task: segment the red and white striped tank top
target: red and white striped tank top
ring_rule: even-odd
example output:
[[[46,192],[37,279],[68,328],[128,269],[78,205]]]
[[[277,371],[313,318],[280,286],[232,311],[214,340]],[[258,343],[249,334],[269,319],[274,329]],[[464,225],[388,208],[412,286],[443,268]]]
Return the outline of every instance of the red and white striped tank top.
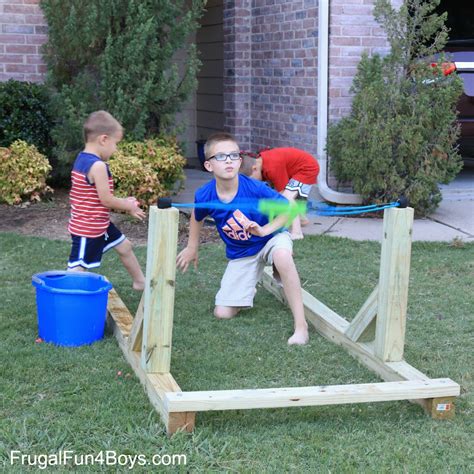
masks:
[[[93,238],[102,236],[106,231],[110,223],[110,210],[101,204],[95,185],[88,182],[87,175],[92,165],[97,161],[101,161],[99,157],[92,154],[81,152],[76,158],[71,175],[72,184],[70,193],[71,215],[69,222],[68,231],[74,235]],[[113,194],[113,180],[107,165],[109,188]]]

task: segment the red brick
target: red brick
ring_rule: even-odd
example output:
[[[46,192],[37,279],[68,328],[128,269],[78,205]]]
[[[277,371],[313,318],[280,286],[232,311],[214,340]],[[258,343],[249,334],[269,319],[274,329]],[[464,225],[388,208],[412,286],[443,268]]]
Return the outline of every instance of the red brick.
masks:
[[[23,55],[6,54],[0,56],[0,63],[17,64],[23,64]]]
[[[24,15],[22,14],[12,14],[0,13],[0,24],[23,24],[24,22]]]
[[[16,4],[12,5],[10,4],[6,4],[3,8],[5,13],[14,13],[33,14],[37,12],[37,7],[34,5],[24,5]]]
[[[15,64],[6,64],[5,68],[6,72],[19,73],[33,73],[37,72],[37,69],[35,65]]]
[[[45,74],[41,74],[37,73],[39,74],[26,74],[24,75],[24,79],[25,81],[41,83],[44,82],[45,78]]]
[[[44,44],[46,43],[48,38],[47,35],[30,35],[32,36],[27,36],[26,39],[27,44]]]
[[[21,34],[33,34],[34,32],[34,26],[30,25],[16,24],[8,24],[2,26],[2,32],[4,33]]]
[[[36,54],[37,52],[37,46],[33,45],[6,45],[6,51],[7,53],[28,54]]]
[[[25,24],[41,25],[45,25],[47,24],[46,20],[43,15],[38,14],[34,15],[25,15]]]
[[[0,34],[0,35],[0,44],[24,44],[25,42],[25,35],[2,34]]]
[[[45,64],[42,56],[40,55],[27,55],[25,56],[26,60],[26,63],[29,64],[37,64],[37,65],[41,64],[41,65]]]
[[[331,46],[332,45],[339,46],[357,46],[361,45],[361,39],[356,37],[332,37],[330,41]]]

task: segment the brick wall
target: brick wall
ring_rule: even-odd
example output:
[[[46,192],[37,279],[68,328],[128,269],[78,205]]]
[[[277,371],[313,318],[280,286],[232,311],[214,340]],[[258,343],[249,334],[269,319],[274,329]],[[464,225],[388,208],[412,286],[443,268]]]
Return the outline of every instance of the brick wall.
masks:
[[[295,146],[315,151],[316,143],[317,77],[316,73],[317,11],[315,0],[286,1],[282,0],[263,0],[256,2],[245,0],[224,3],[224,36],[225,40],[224,83],[225,127],[237,136],[242,148],[255,150],[267,146]]]
[[[0,0],[0,81],[6,81],[12,79],[25,81],[40,82],[44,80],[46,68],[42,59],[41,46],[47,41],[47,30],[46,23],[39,6],[39,0]]]
[[[352,96],[349,90],[362,54],[365,50],[370,54],[377,52],[383,54],[388,51],[385,34],[375,21],[372,13],[375,0],[330,0],[329,71],[329,110],[328,117],[329,121],[334,121],[348,114],[351,106]],[[392,0],[392,5],[396,8],[400,7],[402,0]]]
[[[268,146],[294,146],[315,152],[316,146],[317,102],[317,0],[295,0],[290,2],[281,0],[266,0],[261,2],[254,2],[252,27],[252,115],[251,120],[253,148]]]
[[[251,79],[252,75],[251,54],[252,47],[251,36],[252,0],[237,0],[233,1],[224,1],[223,22],[224,44],[224,74],[223,78],[224,84],[223,90],[224,102],[224,128],[234,134],[242,149],[250,150],[251,142]]]
[[[293,145],[315,153],[317,118],[317,56],[318,0],[230,0],[224,2],[224,128],[235,134],[244,149],[255,149],[266,146]],[[351,104],[350,87],[362,52],[386,51],[386,41],[383,33],[372,17],[373,0],[330,0],[329,121],[337,120],[349,112]],[[47,40],[47,27],[39,6],[39,0],[0,0],[0,82],[11,78],[26,81],[42,81],[46,72],[41,53],[41,47]],[[402,0],[392,0],[393,6],[399,6]]]

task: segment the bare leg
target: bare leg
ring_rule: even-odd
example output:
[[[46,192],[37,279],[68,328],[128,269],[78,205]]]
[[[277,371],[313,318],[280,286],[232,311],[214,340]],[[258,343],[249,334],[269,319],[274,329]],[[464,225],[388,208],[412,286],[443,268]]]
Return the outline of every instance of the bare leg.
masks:
[[[240,310],[241,308],[237,307],[221,306],[215,306],[214,312],[214,316],[219,319],[230,319],[234,317]]]
[[[293,241],[294,240],[300,240],[304,238],[304,236],[301,227],[301,221],[299,216],[296,216],[292,223],[290,235]]]
[[[302,231],[301,226],[300,216],[296,216],[291,226],[290,237],[291,235],[292,240],[300,240],[304,238]],[[280,193],[291,202],[295,201],[298,195],[298,191],[292,191],[285,189]]]
[[[86,269],[80,266],[76,266],[76,267],[66,269],[68,270],[66,271],[75,272],[83,272],[87,271]]]
[[[309,339],[308,330],[308,326],[304,314],[304,310],[301,287],[299,276],[290,251],[285,249],[278,249],[273,252],[273,262],[279,273],[283,284],[283,289],[293,316],[294,322],[294,334],[288,340],[288,344],[294,344],[303,345],[307,343]]]
[[[131,242],[127,238],[125,240],[115,247],[115,248],[124,266],[132,278],[133,282],[133,287],[135,290],[142,291],[144,290],[145,282],[145,278],[138,261],[133,251]]]

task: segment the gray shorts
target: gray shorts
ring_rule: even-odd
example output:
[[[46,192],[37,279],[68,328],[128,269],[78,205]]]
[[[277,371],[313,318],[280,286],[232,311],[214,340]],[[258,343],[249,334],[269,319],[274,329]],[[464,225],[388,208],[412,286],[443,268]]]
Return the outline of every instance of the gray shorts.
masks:
[[[225,271],[221,281],[221,287],[216,295],[215,302],[216,306],[245,307],[252,307],[255,293],[255,288],[262,276],[265,265],[272,265],[273,261],[273,252],[277,249],[286,249],[292,252],[293,247],[293,243],[288,232],[284,231],[276,235],[266,243],[266,245],[255,255],[238,259],[230,260]]]
[[[297,192],[299,197],[304,198],[308,198],[310,192],[312,187],[313,186],[309,184],[305,184],[294,179],[290,179],[288,183],[285,188],[286,189],[290,191],[295,191]]]

